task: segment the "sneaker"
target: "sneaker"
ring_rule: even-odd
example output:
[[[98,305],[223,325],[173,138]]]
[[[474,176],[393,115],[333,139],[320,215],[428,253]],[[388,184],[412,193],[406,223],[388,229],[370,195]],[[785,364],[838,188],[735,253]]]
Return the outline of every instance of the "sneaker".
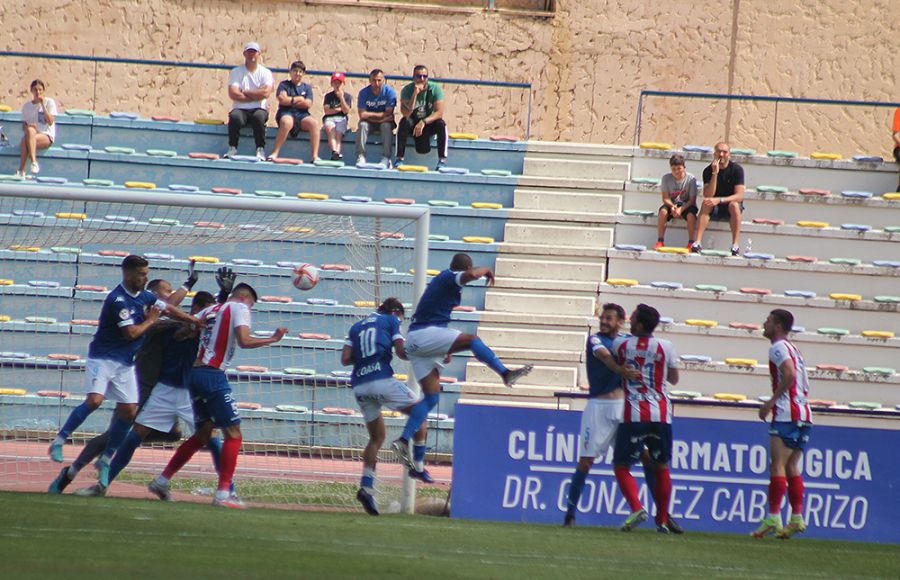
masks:
[[[148,490],[155,495],[162,501],[172,501],[170,487],[168,482],[164,483],[155,478],[148,486]]]
[[[657,533],[664,534],[669,534],[672,532],[671,531],[667,525],[668,524],[658,524],[657,527]]]
[[[752,531],[750,535],[755,538],[762,538],[773,533],[777,533],[782,531],[782,524],[780,514],[772,514],[762,520],[756,530]]]
[[[362,155],[357,156],[356,165],[361,165],[366,163],[366,158]]]
[[[508,387],[512,387],[518,380],[527,375],[533,370],[533,365],[527,364],[524,366],[515,370],[508,370],[503,376],[504,384]]]
[[[740,250],[739,246],[735,245],[734,244],[731,248],[731,255],[734,256],[740,256]]]
[[[395,168],[398,168],[404,165],[405,161],[401,158],[397,158],[394,162],[394,164],[393,164]]]
[[[25,178],[26,175],[24,171],[19,171],[18,169],[15,173],[15,176],[18,177]]]
[[[74,492],[73,491],[73,495],[83,497],[104,497],[107,491],[107,487],[102,485],[98,483],[93,485],[89,487],[79,489]]]
[[[654,250],[657,250],[665,246],[663,241],[657,241],[655,245],[654,246]]]
[[[225,158],[230,158],[238,153],[236,147],[229,147],[227,151],[223,156]]]
[[[667,517],[666,526],[670,532],[677,535],[681,535],[685,533],[683,527],[670,515]]]
[[[625,532],[629,532],[647,520],[649,516],[646,510],[644,508],[630,514],[620,528],[621,531]]]
[[[702,245],[698,242],[694,242],[690,247],[691,252],[694,253],[698,253],[702,251]]]
[[[686,247],[688,250],[692,250],[692,248],[695,242],[691,241],[690,240],[686,246]]]
[[[436,165],[435,170],[435,171],[439,171],[442,168],[447,166],[447,161],[444,159],[441,160],[440,159]]]
[[[402,438],[399,438],[391,443],[391,448],[399,461],[409,470],[416,471],[411,448],[410,443]]]
[[[572,528],[576,527],[575,520],[575,515],[566,514],[563,525],[564,528]]]
[[[95,466],[98,472],[98,483],[104,487],[108,487],[109,483],[109,467],[110,459],[102,455],[95,463]]]
[[[420,471],[413,469],[409,469],[408,472],[409,477],[420,481],[427,484],[433,484],[435,480],[430,474],[427,469],[423,469]]]
[[[385,169],[390,169],[392,168],[392,164],[390,158],[386,157],[383,157],[380,161],[379,163],[383,165],[384,165]]]
[[[262,161],[266,160],[266,155],[264,149],[265,148],[260,147],[256,149],[256,156],[258,160]]]
[[[72,481],[68,475],[68,467],[63,467],[58,475],[50,485],[48,489],[48,493],[53,494],[61,494],[64,490]]]
[[[343,160],[343,156],[341,153],[337,152],[332,152],[330,159],[333,161],[339,161]]]
[[[792,515],[788,524],[775,534],[777,539],[790,539],[795,534],[804,533],[806,530],[806,525],[801,515]]]
[[[52,461],[60,463],[64,462],[63,449],[63,444],[54,442],[49,448],[48,453]]]
[[[230,493],[224,497],[220,497],[217,492],[213,498],[212,505],[220,507],[223,507],[235,509],[246,509],[246,505],[244,503],[236,494]]]
[[[375,498],[371,493],[362,488],[357,491],[356,497],[368,515],[378,516],[379,514]]]
[[[36,162],[32,162],[30,168],[31,166],[31,173],[37,175],[40,171],[40,167],[38,163]]]

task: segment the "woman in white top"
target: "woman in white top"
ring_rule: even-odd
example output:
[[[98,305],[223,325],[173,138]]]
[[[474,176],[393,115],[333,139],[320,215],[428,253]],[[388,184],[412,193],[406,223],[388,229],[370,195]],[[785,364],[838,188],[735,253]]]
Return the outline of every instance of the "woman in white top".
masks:
[[[33,80],[29,88],[33,98],[25,103],[22,108],[23,136],[20,145],[20,163],[17,175],[24,175],[26,163],[30,156],[31,162],[31,174],[38,174],[40,169],[37,159],[37,151],[51,146],[55,139],[57,106],[52,98],[44,96],[45,86],[42,80]]]

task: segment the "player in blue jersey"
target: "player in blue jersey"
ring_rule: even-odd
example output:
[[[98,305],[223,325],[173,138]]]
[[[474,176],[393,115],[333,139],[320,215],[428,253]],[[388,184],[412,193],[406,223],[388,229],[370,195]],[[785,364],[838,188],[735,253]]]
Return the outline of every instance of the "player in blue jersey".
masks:
[[[452,310],[461,303],[462,286],[484,277],[490,287],[494,281],[494,273],[489,267],[475,267],[470,256],[460,252],[452,258],[449,269],[444,270],[431,280],[420,299],[410,325],[405,349],[411,363],[415,378],[421,385],[424,397],[412,410],[401,437],[392,443],[392,448],[402,462],[411,470],[419,472],[416,466],[417,462],[424,460],[424,447],[420,450],[410,449],[409,442],[427,418],[428,413],[437,405],[440,391],[439,370],[448,356],[460,351],[471,350],[475,357],[502,377],[504,384],[510,387],[532,370],[532,364],[513,370],[508,369],[499,358],[478,336],[449,328]]]
[[[108,473],[109,460],[127,434],[136,413],[138,398],[138,389],[133,357],[142,344],[144,335],[151,326],[156,323],[163,312],[174,318],[199,324],[197,319],[185,313],[169,302],[163,301],[145,289],[149,276],[149,264],[142,256],[130,255],[121,262],[122,282],[107,295],[100,313],[98,328],[90,345],[86,365],[86,385],[87,395],[84,402],[72,411],[49,449],[51,460],[63,462],[63,446],[68,438],[107,397],[117,402],[106,448],[98,464],[102,483]],[[175,302],[180,293],[174,293],[168,300]]]
[[[353,365],[351,384],[369,433],[369,441],[363,453],[364,466],[357,498],[368,514],[379,515],[374,495],[375,471],[378,453],[385,439],[386,433],[384,421],[381,415],[381,408],[385,407],[408,414],[421,397],[409,389],[407,385],[395,378],[391,364],[394,351],[400,359],[406,360],[403,337],[400,331],[400,324],[405,312],[402,303],[397,298],[387,298],[374,313],[355,323],[350,329],[342,351],[341,360],[344,366]],[[415,470],[410,470],[409,475],[429,483],[434,482],[424,467],[426,428],[424,422],[415,433],[414,438],[416,453],[423,458]]]

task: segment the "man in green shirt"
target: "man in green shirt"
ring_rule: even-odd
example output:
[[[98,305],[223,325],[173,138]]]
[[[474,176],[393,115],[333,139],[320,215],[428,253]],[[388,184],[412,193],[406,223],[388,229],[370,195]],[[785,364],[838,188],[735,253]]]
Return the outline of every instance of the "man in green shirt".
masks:
[[[397,129],[396,166],[403,164],[407,140],[411,133],[414,139],[416,151],[421,154],[428,154],[431,149],[430,140],[433,135],[437,135],[438,161],[436,171],[446,165],[447,158],[448,136],[446,124],[443,119],[444,107],[444,96],[441,87],[428,79],[428,68],[422,65],[415,65],[413,72],[413,82],[404,86],[401,92],[401,110],[402,118]]]

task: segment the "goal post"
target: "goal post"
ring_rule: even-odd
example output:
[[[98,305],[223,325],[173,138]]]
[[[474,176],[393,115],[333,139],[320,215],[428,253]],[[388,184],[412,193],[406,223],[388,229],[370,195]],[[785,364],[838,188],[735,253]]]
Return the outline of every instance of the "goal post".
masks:
[[[152,278],[167,277],[176,288],[189,258],[199,258],[202,288],[215,293],[213,272],[226,264],[269,297],[254,310],[254,331],[263,333],[276,325],[290,328],[290,344],[265,347],[236,358],[236,368],[228,371],[236,396],[260,399],[241,412],[248,429],[236,479],[239,493],[262,502],[295,503],[296,482],[312,482],[331,494],[322,505],[350,508],[354,503],[343,491],[362,470],[360,453],[367,439],[366,427],[353,404],[346,373],[334,368],[335,353],[350,324],[391,294],[414,308],[426,285],[430,212],[427,206],[189,192],[0,182],[0,285],[0,405],[0,489],[17,477],[28,479],[52,466],[39,447],[83,397],[83,361],[50,359],[53,350],[67,349],[83,358],[103,296],[118,282],[122,248],[149,258]],[[379,486],[384,497],[409,514],[414,510],[415,484],[385,448],[379,456]],[[309,293],[299,292],[290,284],[292,262],[325,266],[319,286]],[[135,471],[144,472],[160,468],[161,451],[151,449],[134,459]],[[395,358],[395,368],[418,391],[413,376]],[[45,393],[70,390],[72,396],[37,397],[34,386]],[[103,431],[100,417],[86,428],[89,434]],[[387,419],[389,431],[402,427],[401,417]],[[66,448],[66,464],[78,451]],[[320,294],[324,287],[333,293],[333,299]]]

